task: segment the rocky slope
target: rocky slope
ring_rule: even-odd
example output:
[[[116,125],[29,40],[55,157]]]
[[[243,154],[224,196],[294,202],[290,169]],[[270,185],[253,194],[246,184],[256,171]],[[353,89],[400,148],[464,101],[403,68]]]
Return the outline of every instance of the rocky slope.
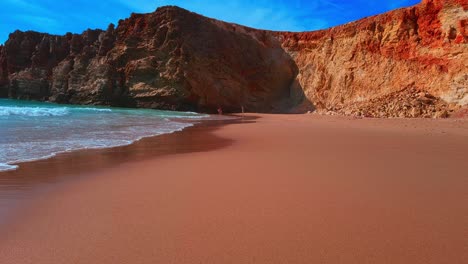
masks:
[[[414,7],[397,10],[327,30],[301,33],[263,31],[209,19],[176,7],[164,7],[151,14],[133,14],[130,18],[120,21],[117,27],[110,25],[107,30],[88,30],[81,34],[57,36],[33,32],[13,32],[4,47],[0,46],[0,97],[46,100],[63,103],[92,104],[213,112],[220,106],[226,111],[239,111],[242,106],[248,111],[265,112],[303,112],[316,109],[320,112],[383,117],[444,117],[468,103],[468,0],[426,0]]]

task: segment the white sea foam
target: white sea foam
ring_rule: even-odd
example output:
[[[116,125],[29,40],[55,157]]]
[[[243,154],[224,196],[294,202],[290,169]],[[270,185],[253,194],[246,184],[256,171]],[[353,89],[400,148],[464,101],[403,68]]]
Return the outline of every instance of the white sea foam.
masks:
[[[84,108],[86,107],[81,108],[77,107],[73,108],[65,107],[53,107],[55,108],[47,107],[33,107],[11,106],[0,106],[0,116],[19,116],[40,117],[63,116],[65,116],[71,113],[71,111],[80,111],[103,112],[112,112],[112,109],[100,108]]]
[[[74,106],[46,104],[9,100],[0,100],[0,121],[2,126],[0,130],[0,171],[13,170],[17,168],[19,163],[49,158],[61,153],[84,149],[108,148],[128,145],[143,138],[164,134],[174,133],[194,124],[188,120],[205,119],[210,116],[191,113],[137,109],[78,107]],[[182,123],[177,120],[184,120]]]
[[[100,138],[102,139],[95,138],[93,139],[85,138],[74,140],[58,140],[46,142],[22,142],[0,145],[0,148],[4,150],[3,154],[0,152],[0,161],[6,163],[0,163],[0,171],[8,171],[17,169],[19,166],[14,164],[47,159],[56,156],[57,154],[75,151],[77,150],[96,149],[111,148],[125,146],[132,144],[144,138],[165,134],[175,133],[193,125],[189,123],[183,123],[171,122],[166,126],[158,129],[146,130],[148,131],[141,130],[137,133],[130,133],[135,131],[138,129],[131,129],[124,135],[121,133],[109,131],[108,135],[110,139]],[[126,138],[113,138],[118,134],[119,137],[126,136]]]
[[[0,171],[8,171],[17,169],[19,167],[16,165],[11,165],[0,163]]]
[[[53,108],[29,107],[27,107],[5,106],[0,106],[0,116],[28,116],[32,117],[49,116],[64,116],[68,114],[69,114],[69,109],[65,108],[67,107]]]
[[[73,110],[86,111],[103,112],[112,112],[112,109],[104,108],[95,108],[89,107],[83,108],[77,107],[72,109],[75,109]]]

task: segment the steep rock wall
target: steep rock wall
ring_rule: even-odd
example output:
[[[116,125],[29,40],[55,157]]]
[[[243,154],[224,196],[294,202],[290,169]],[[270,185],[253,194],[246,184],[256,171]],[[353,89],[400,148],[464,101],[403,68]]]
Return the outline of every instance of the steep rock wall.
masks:
[[[452,110],[458,105],[468,105],[468,0],[426,0],[419,5],[368,18],[352,23],[322,31],[299,33],[291,33],[285,32],[275,33],[282,42],[283,46],[294,59],[299,69],[298,81],[304,89],[307,98],[315,104],[319,110],[351,114],[363,114],[371,116],[401,116],[411,116],[409,112],[420,113],[413,108],[423,108],[418,101],[410,105],[406,100],[396,101],[386,101],[385,95],[399,92],[407,94],[404,90],[415,89],[422,93],[429,93],[444,100],[447,104],[439,109],[431,109],[427,116],[431,116],[432,112]],[[373,110],[360,113],[366,102],[374,104]],[[378,97],[382,99],[381,105],[376,105]]]
[[[226,111],[240,111],[243,106],[247,111],[262,112],[303,112],[316,109],[320,112],[381,117],[445,117],[468,103],[468,0],[424,0],[419,5],[390,12],[326,30],[300,33],[263,31],[210,19],[176,7],[164,7],[151,14],[132,14],[130,18],[120,21],[117,27],[110,25],[107,30],[88,30],[80,34],[56,36],[34,32],[13,32],[4,47],[0,46],[0,97],[46,100],[62,103],[91,104],[214,112],[220,106]]]
[[[0,95],[16,98],[46,100],[62,103],[91,104],[214,112],[220,106],[226,111],[240,111],[242,107],[250,111],[267,112],[284,112],[293,105],[292,97],[302,98],[302,90],[298,88],[294,94],[289,90],[299,70],[293,60],[283,49],[280,42],[270,34],[260,30],[248,35],[237,30],[243,27],[209,19],[176,7],[164,7],[151,14],[133,14],[130,18],[120,21],[117,29],[111,24],[106,31],[88,30],[81,34],[68,34],[64,37],[32,32],[14,32],[0,52],[1,69]]]

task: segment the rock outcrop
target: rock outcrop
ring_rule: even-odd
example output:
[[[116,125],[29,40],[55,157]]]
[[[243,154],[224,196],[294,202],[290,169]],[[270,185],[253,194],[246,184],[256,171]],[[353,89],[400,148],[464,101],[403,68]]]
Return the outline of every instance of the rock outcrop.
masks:
[[[83,33],[57,36],[33,32],[13,32],[4,47],[0,46],[0,97],[6,97],[53,101],[61,103],[90,104],[211,112],[220,107],[227,111],[239,111],[243,106],[247,111],[264,112],[303,112],[315,109],[319,112],[380,117],[444,117],[468,104],[468,0],[424,0],[419,5],[390,12],[326,30],[300,33],[263,31],[210,19],[176,7],[164,7],[151,14],[132,14],[130,18],[120,21],[117,27],[110,25],[107,30],[88,30]]]
[[[327,30],[302,33],[276,33],[282,41],[282,45],[294,59],[299,69],[298,82],[303,88],[308,99],[314,103],[321,112],[356,113],[365,112],[372,116],[409,116],[406,112],[402,113],[398,107],[389,111],[368,111],[375,106],[375,101],[381,100],[388,95],[401,93],[401,97],[408,96],[404,101],[411,101],[413,94],[410,90],[420,90],[431,94],[447,102],[445,107],[435,106],[432,114],[417,110],[422,113],[413,117],[444,116],[444,111],[452,111],[462,105],[468,105],[468,0],[426,0],[417,6],[397,10]],[[361,106],[361,111],[355,107]]]
[[[62,103],[89,104],[212,112],[221,107],[226,111],[240,111],[241,107],[251,111],[266,112],[284,112],[297,100],[301,101],[303,96],[302,90],[290,91],[299,70],[291,57],[284,51],[279,40],[267,32],[253,31],[248,34],[240,31],[242,27],[209,19],[176,7],[164,7],[151,14],[132,14],[130,18],[120,21],[117,29],[111,24],[106,31],[88,30],[81,34],[68,34],[62,37],[32,32],[13,32],[1,51],[1,69],[0,94],[14,98],[45,100]]]

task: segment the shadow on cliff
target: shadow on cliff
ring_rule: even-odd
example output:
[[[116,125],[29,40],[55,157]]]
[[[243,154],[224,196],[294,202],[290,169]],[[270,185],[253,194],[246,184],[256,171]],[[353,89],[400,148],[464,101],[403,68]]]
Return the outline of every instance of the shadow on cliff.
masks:
[[[316,109],[315,105],[308,99],[304,92],[304,90],[297,79],[295,79],[289,88],[289,93],[285,97],[282,102],[279,103],[277,109],[274,109],[273,113],[297,114],[301,114],[309,112],[314,112]]]
[[[275,107],[272,112],[274,113],[293,114],[301,114],[309,112],[315,112],[316,108],[312,101],[308,99],[304,92],[304,89],[301,85],[298,79],[299,72],[299,68],[291,56],[283,49],[284,54],[290,58],[291,62],[291,67],[294,73],[294,78],[293,80],[282,96],[282,98]]]
[[[26,32],[17,31],[11,34],[6,44],[0,48],[0,96],[5,97],[76,104],[117,106],[214,113],[221,107],[227,113],[239,112],[278,113],[303,113],[316,110],[314,106],[307,98],[298,80],[299,68],[295,61],[282,45],[281,41],[272,33],[214,20],[177,7],[163,7],[151,14],[132,14],[130,18],[120,21],[117,29],[112,25],[106,30],[88,30],[80,34],[68,34],[62,37],[30,31]]]

